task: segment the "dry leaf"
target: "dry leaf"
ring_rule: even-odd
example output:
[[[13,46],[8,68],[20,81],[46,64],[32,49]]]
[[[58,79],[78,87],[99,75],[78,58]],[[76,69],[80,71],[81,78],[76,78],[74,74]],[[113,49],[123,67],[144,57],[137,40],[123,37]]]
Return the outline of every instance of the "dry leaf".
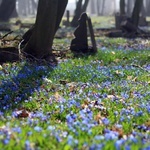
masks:
[[[137,81],[137,77],[136,77],[131,81],[135,81],[133,82]]]
[[[127,76],[127,79],[130,80],[134,77],[132,76]]]
[[[123,137],[124,133],[122,128],[118,128],[114,126],[112,127],[112,131],[118,132],[119,133],[118,137],[121,138]]]
[[[15,117],[21,118],[25,118],[29,117],[29,112],[27,110],[23,109],[24,110],[20,110],[16,111],[17,116]]]

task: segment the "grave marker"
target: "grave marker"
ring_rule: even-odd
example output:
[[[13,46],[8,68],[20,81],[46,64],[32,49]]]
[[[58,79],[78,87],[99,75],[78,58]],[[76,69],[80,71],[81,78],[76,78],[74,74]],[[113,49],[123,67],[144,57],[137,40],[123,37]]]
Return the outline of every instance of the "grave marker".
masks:
[[[86,13],[82,13],[82,14],[78,21],[79,21],[79,24],[74,33],[75,38],[72,40],[70,48],[73,52],[83,52],[81,53],[93,52],[93,53],[97,52],[96,42],[95,40],[94,33],[92,25],[91,20],[87,15]],[[89,30],[89,31],[92,44],[92,46],[88,46],[88,40],[87,29],[87,25]]]

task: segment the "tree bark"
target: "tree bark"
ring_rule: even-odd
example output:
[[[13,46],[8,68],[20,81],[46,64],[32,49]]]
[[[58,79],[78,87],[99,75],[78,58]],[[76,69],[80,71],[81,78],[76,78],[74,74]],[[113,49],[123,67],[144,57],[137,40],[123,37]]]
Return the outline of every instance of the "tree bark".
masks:
[[[132,13],[132,17],[131,18],[133,23],[137,28],[139,21],[140,13],[142,8],[143,2],[143,0],[136,0],[135,3],[134,8]]]
[[[150,1],[148,0],[146,2],[146,12],[147,16],[150,16],[150,8],[149,10],[150,6]]]
[[[85,12],[87,8],[89,1],[90,0],[85,0],[85,1],[82,7],[82,12]]]
[[[71,23],[72,28],[73,27],[77,27],[78,25],[78,20],[81,14],[86,11],[87,6],[89,2],[89,0],[85,0],[84,4],[82,5],[83,0],[78,0],[77,3],[76,7],[75,14]]]
[[[0,6],[0,21],[8,21],[10,18],[13,12],[15,11],[16,7],[16,0],[2,0],[2,2]]]
[[[97,6],[97,15],[100,16],[100,0],[97,0],[97,4],[96,2]]]
[[[125,0],[120,0],[120,15],[125,15]]]
[[[131,16],[132,12],[133,5],[133,1],[129,0],[127,2],[127,15],[130,16]]]
[[[28,42],[24,48],[23,51],[30,55],[31,55],[37,58],[42,59],[52,54],[52,47],[54,36],[58,28],[63,15],[65,9],[68,2],[68,0],[39,0],[38,7],[37,15],[35,24],[33,32]]]
[[[103,0],[102,0],[102,6],[101,13],[102,17],[104,13],[105,3],[107,1]]]

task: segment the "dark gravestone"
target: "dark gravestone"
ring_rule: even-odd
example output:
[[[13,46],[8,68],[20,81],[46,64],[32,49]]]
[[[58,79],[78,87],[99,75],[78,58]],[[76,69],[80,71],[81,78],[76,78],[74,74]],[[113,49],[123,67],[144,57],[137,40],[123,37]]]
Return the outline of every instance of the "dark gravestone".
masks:
[[[88,50],[88,46],[87,33],[87,18],[88,18],[86,13],[83,13],[79,19],[79,24],[74,33],[75,37],[72,41],[71,44],[70,49],[75,52],[86,52]]]
[[[91,18],[88,17],[88,23],[89,31],[91,39],[92,45],[91,52],[92,52],[96,53],[97,51],[97,47],[95,38],[94,33],[93,26],[92,25]]]
[[[73,52],[75,52],[80,53],[78,52],[87,53],[96,53],[97,51],[96,43],[94,33],[92,24],[91,20],[87,15],[86,13],[82,13],[81,17],[79,19],[79,24],[74,33],[75,38],[72,40],[70,48]],[[92,46],[88,46],[88,40],[87,29],[87,25],[88,27],[91,40]]]

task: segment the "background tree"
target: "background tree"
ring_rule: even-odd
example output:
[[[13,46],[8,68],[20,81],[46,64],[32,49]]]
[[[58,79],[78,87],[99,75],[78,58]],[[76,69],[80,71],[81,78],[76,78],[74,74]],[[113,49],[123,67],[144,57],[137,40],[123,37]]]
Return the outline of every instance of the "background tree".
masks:
[[[49,57],[52,53],[52,45],[54,37],[55,34],[58,28],[65,10],[68,0],[39,0],[37,14],[35,25],[32,31],[33,31],[31,37],[30,37],[28,42],[24,48],[23,51],[27,53],[28,54],[40,59],[44,59]]]
[[[35,15],[37,11],[37,2],[34,0],[18,0],[18,11],[19,15],[25,16],[30,15]]]
[[[76,7],[74,16],[72,21],[71,24],[72,27],[77,27],[78,25],[78,20],[81,14],[86,11],[89,1],[90,0],[85,0],[83,4],[83,0],[78,0],[76,3]]]
[[[143,0],[136,0],[134,6],[134,8],[132,14],[132,18],[131,16],[132,21],[135,26],[138,26],[140,14],[143,4]]]
[[[125,15],[126,14],[125,9],[125,0],[120,0],[120,15]]]
[[[133,1],[129,0],[127,2],[127,15],[130,16],[131,16],[133,7],[134,5],[134,1],[132,0]]]
[[[150,8],[149,10],[150,6],[150,0],[146,0],[146,12],[149,17],[150,15]]]
[[[0,21],[8,21],[14,12],[16,12],[16,0],[2,0],[2,2],[0,6]]]

